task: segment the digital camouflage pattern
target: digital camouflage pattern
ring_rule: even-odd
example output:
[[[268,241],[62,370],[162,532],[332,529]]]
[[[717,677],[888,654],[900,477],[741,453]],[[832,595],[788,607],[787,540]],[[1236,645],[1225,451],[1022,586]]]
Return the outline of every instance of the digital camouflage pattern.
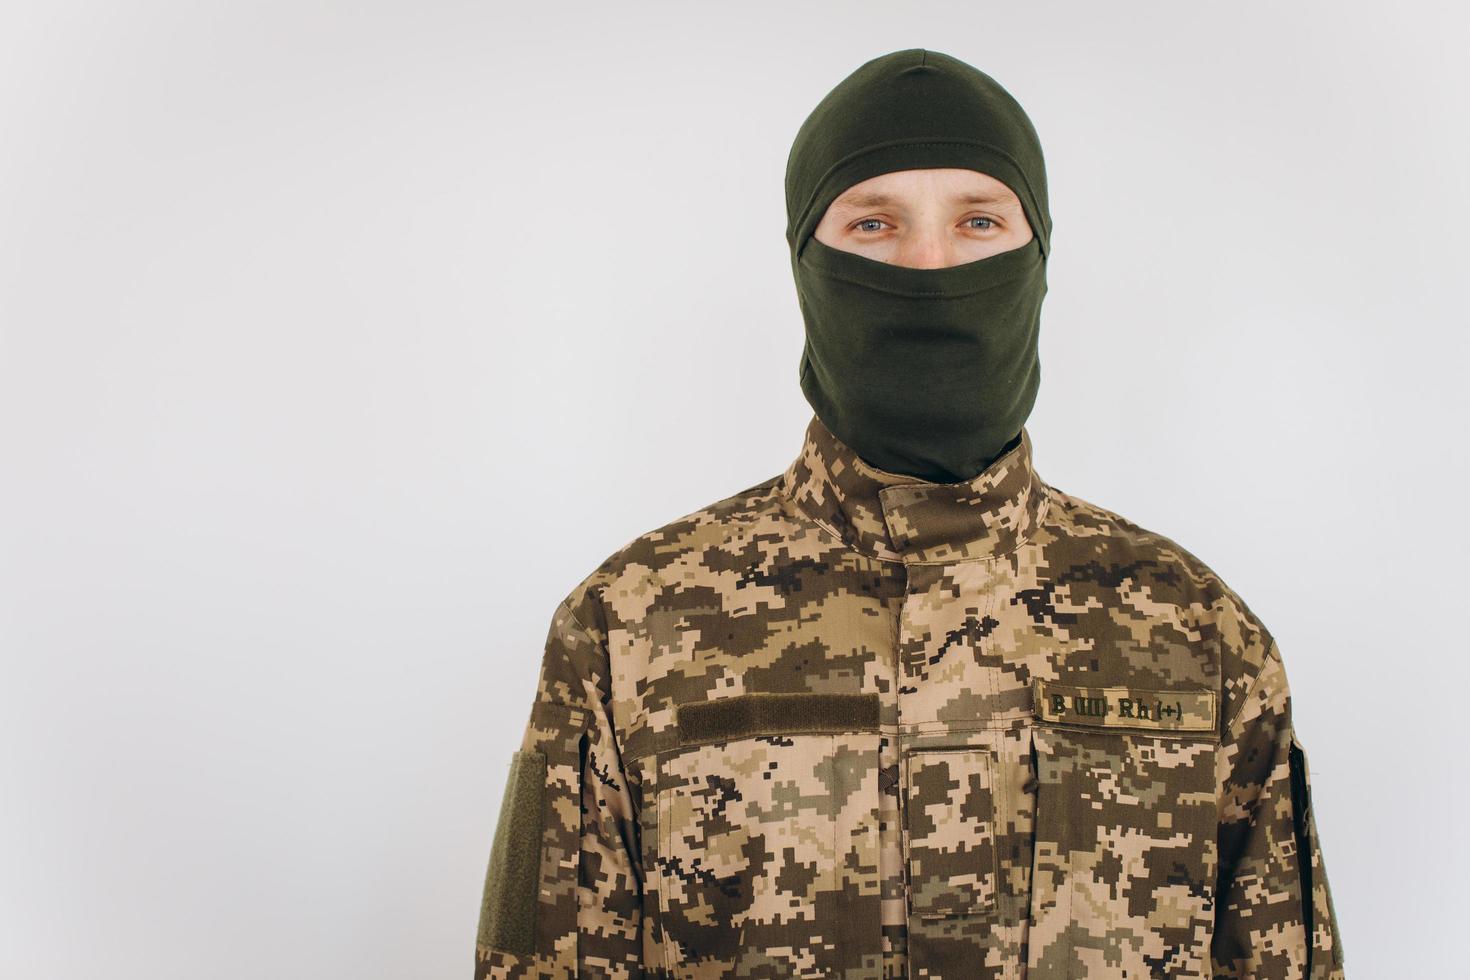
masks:
[[[475,978],[1154,978],[1342,978],[1342,952],[1281,657],[1267,630],[1213,572],[1172,541],[1044,483],[1033,469],[1030,437],[968,483],[936,484],[871,468],[812,416],[801,451],[783,473],[629,541],[581,582],[554,611],[519,761],[545,759],[546,794],[535,806],[535,882],[502,858],[488,872]],[[535,888],[534,908],[505,912],[519,879]],[[517,833],[504,815],[495,835]]]

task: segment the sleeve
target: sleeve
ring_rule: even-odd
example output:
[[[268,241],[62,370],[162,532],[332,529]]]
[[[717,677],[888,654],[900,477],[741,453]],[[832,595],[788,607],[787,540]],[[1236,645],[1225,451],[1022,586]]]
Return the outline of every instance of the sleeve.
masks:
[[[1218,902],[1212,955],[1214,976],[1244,980],[1343,980],[1343,951],[1312,806],[1306,755],[1292,725],[1290,693],[1279,651],[1273,641],[1251,687],[1226,724],[1221,747],[1218,780],[1220,809]]]
[[[537,689],[519,749],[513,752],[494,832],[482,900],[476,950],[475,980],[518,980],[522,978],[590,978],[624,980],[640,977],[642,876],[638,862],[637,819],[614,733],[606,648],[582,626],[564,600],[556,609],[547,637]]]

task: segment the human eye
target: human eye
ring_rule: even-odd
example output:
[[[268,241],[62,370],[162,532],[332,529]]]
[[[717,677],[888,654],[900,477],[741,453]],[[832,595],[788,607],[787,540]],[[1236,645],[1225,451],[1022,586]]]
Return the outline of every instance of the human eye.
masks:
[[[966,225],[975,230],[979,230],[986,231],[991,230],[994,226],[994,220],[985,216],[974,216],[967,219],[967,223],[976,221],[985,222],[984,226]]]
[[[861,219],[853,224],[852,229],[865,232],[877,232],[882,230],[882,226],[886,224],[882,219],[876,218]],[[878,227],[869,227],[875,225]]]

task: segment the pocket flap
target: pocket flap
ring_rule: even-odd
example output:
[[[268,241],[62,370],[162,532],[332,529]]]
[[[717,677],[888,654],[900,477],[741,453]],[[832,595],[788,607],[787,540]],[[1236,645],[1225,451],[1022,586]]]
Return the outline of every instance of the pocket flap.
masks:
[[[927,918],[969,914],[991,910],[995,904],[997,883],[995,776],[992,752],[982,748],[914,750],[905,756],[904,834],[911,914]]]

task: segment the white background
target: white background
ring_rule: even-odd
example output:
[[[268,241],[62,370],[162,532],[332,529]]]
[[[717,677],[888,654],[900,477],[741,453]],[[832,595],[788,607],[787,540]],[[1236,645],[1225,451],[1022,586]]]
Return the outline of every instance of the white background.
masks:
[[[0,976],[22,978],[467,978],[490,835],[555,603],[608,554],[637,535],[779,472],[797,452],[809,412],[796,383],[802,331],[784,243],[783,166],[798,125],[823,94],[866,59],[904,47],[930,47],[970,61],[1005,84],[1034,119],[1047,154],[1056,232],[1043,320],[1043,385],[1030,426],[1043,478],[1180,541],[1240,592],[1280,639],[1313,772],[1321,833],[1353,978],[1456,975],[1467,876],[1462,718],[1466,686],[1467,185],[1465,14],[1454,4],[874,4],[161,3],[47,2],[0,7],[0,924]]]

